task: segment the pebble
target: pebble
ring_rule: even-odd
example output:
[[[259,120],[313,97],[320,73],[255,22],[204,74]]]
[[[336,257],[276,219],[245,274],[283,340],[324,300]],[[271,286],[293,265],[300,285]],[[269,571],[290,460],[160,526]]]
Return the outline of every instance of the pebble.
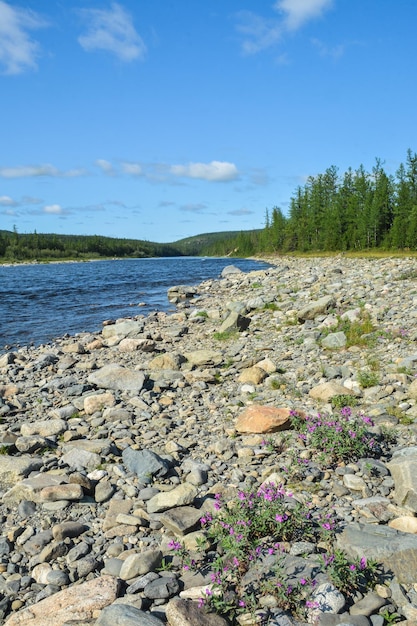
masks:
[[[321,610],[311,613],[319,626],[347,624],[379,626],[384,604],[412,623],[416,619],[417,535],[417,354],[415,324],[417,301],[413,259],[353,260],[340,256],[329,259],[276,258],[269,269],[246,274],[232,271],[194,287],[174,286],[169,294],[177,309],[171,313],[157,312],[104,325],[102,331],[57,339],[53,344],[14,350],[0,356],[0,444],[7,453],[0,455],[0,583],[1,589],[0,618],[8,626],[63,626],[67,623],[104,626],[117,624],[226,626],[221,616],[200,611],[197,602],[179,596],[208,582],[201,576],[193,585],[173,560],[173,571],[164,572],[164,563],[173,556],[169,541],[183,541],[191,552],[205,539],[199,520],[212,506],[214,495],[257,487],[269,479],[284,483],[289,480],[283,467],[293,463],[284,443],[290,435],[289,411],[336,414],[335,400],[341,395],[352,398],[354,409],[374,418],[375,438],[383,427],[392,428],[396,438],[378,460],[362,458],[353,464],[319,470],[312,453],[294,439],[293,454],[302,460],[295,490],[299,499],[338,513],[341,546],[352,556],[376,557],[392,568],[381,587],[347,606],[347,598],[327,582],[314,591]],[[373,343],[349,346],[347,334],[336,331],[338,314],[354,322],[366,310],[378,332]],[[301,558],[305,567],[315,563],[315,543],[299,541],[287,547],[291,558]],[[270,607],[271,624],[295,626],[296,620]],[[220,340],[215,333],[230,331],[230,337]],[[365,372],[373,386],[367,388]]]

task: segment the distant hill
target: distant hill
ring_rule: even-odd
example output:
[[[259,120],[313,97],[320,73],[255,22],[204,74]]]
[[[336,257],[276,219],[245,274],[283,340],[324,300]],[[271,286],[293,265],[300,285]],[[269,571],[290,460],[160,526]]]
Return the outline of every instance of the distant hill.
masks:
[[[184,238],[169,244],[167,244],[179,250],[183,255],[190,256],[210,256],[212,250],[215,244],[236,238],[240,231],[221,231],[223,232],[206,233]]]

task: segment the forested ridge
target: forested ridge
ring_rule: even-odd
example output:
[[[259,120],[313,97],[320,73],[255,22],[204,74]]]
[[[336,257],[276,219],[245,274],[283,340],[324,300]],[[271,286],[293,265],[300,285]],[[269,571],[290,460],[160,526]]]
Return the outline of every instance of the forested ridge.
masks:
[[[19,234],[16,228],[12,231],[0,231],[0,260],[14,262],[18,261],[51,260],[109,258],[116,257],[121,258],[130,257],[134,258],[164,256],[181,256],[181,251],[171,244],[162,244],[132,239],[123,239],[99,236],[98,235],[90,236],[65,235],[33,233],[27,234]]]
[[[417,249],[417,155],[408,150],[406,164],[401,164],[394,176],[386,174],[381,160],[377,159],[372,171],[368,172],[361,166],[355,170],[350,168],[340,176],[336,166],[331,166],[322,174],[309,177],[304,185],[297,188],[290,201],[289,211],[287,217],[278,206],[266,211],[264,228],[259,231],[243,231],[227,242],[216,242],[210,249],[211,254],[229,254],[244,256],[260,253],[318,252],[331,251],[391,250]]]

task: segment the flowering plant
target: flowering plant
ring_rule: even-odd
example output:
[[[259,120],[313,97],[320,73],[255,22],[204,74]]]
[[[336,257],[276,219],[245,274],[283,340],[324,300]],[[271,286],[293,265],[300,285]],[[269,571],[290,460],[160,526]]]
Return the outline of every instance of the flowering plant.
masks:
[[[302,619],[307,617],[308,611],[315,607],[310,595],[317,582],[314,578],[301,576],[288,578],[285,567],[285,556],[289,542],[310,540],[331,546],[330,536],[336,524],[333,514],[300,502],[280,485],[263,484],[258,490],[250,492],[238,491],[237,496],[227,503],[223,502],[221,495],[216,493],[213,513],[207,512],[200,518],[211,547],[206,552],[203,548],[198,562],[186,560],[186,551],[179,541],[171,541],[171,547],[180,557],[186,569],[193,568],[199,571],[209,571],[209,582],[198,605],[227,616],[233,624],[239,614],[248,612],[259,616],[259,611],[264,613],[262,599],[266,596],[272,597],[275,606],[285,610]],[[370,579],[368,575],[369,564],[364,561],[350,562],[342,551],[337,551],[322,558],[322,569],[335,584],[339,583],[343,591],[365,586]]]
[[[376,457],[380,452],[380,445],[375,436],[370,430],[373,425],[372,420],[367,416],[360,414],[354,417],[350,407],[346,406],[341,409],[339,416],[326,416],[319,413],[315,416],[308,416],[300,415],[295,412],[291,412],[291,422],[294,429],[298,431],[300,439],[309,447],[318,453],[317,458],[323,464],[330,466],[342,461],[351,461],[363,457]]]

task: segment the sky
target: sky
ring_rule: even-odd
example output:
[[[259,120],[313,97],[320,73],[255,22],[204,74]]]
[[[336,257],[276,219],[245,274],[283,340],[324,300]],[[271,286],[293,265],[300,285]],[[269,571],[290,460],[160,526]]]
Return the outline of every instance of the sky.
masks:
[[[297,187],[334,165],[340,173],[363,165],[370,172],[378,158],[389,175],[406,161],[407,150],[417,151],[417,2],[413,0],[109,0],[0,0],[0,228],[25,233],[91,234],[165,242],[209,232],[263,228],[267,211],[279,206],[286,215]]]

